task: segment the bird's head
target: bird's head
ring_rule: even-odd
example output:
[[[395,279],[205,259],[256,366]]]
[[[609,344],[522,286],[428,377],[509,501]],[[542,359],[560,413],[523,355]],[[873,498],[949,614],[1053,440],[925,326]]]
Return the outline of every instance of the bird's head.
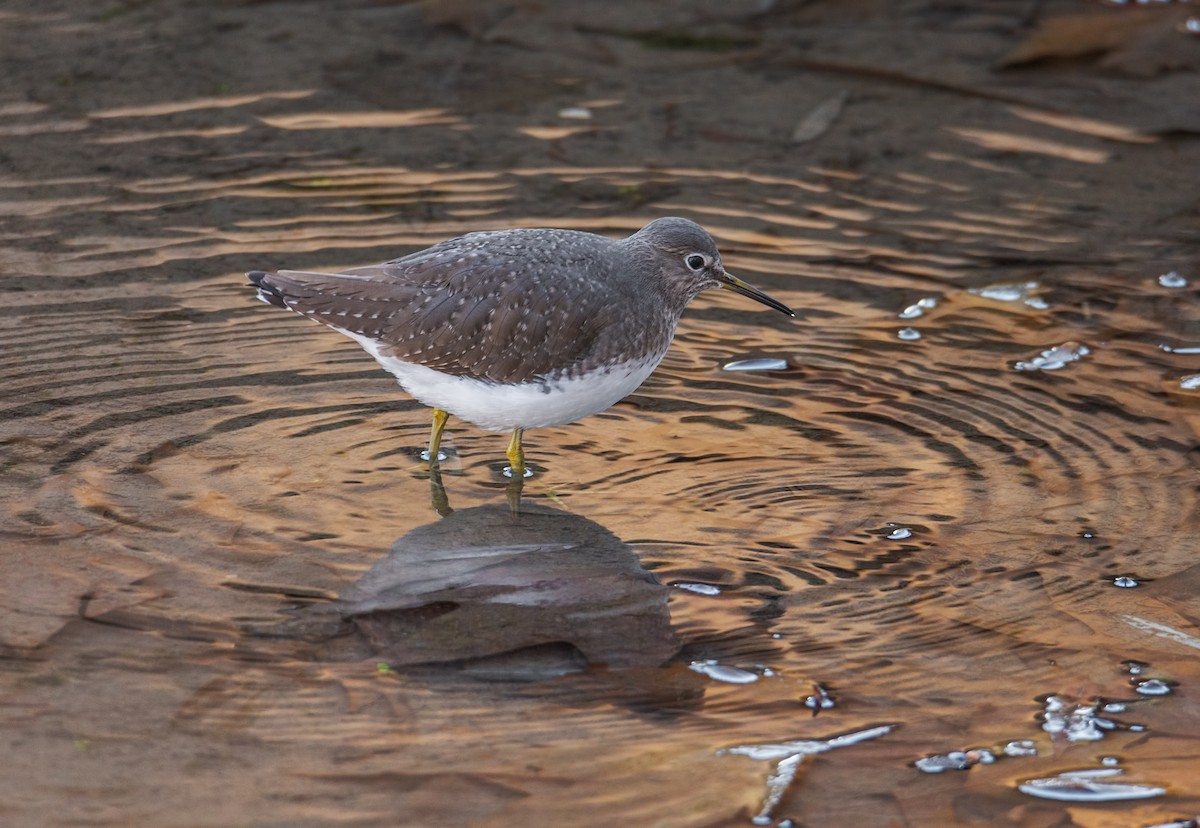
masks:
[[[683,299],[685,304],[705,289],[726,289],[750,298],[790,316],[796,315],[788,306],[728,273],[724,268],[715,241],[701,226],[687,219],[676,217],[666,217],[650,222],[627,241],[645,244],[653,250],[661,273],[667,281],[667,290]]]

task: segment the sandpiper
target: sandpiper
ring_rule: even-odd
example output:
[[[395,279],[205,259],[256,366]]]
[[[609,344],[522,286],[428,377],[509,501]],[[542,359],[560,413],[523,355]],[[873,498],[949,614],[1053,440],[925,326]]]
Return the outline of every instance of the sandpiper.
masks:
[[[442,433],[450,413],[487,430],[511,431],[506,473],[518,478],[526,475],[522,438],[524,429],[566,424],[606,409],[635,390],[663,359],[685,306],[704,289],[728,289],[794,317],[788,306],[726,272],[713,239],[699,224],[679,217],[656,219],[628,238],[618,240],[586,232],[557,229],[522,229],[469,233],[386,263],[334,273],[290,271],[247,273],[259,299],[325,324],[357,341],[416,399],[434,410],[427,462],[436,467]]]

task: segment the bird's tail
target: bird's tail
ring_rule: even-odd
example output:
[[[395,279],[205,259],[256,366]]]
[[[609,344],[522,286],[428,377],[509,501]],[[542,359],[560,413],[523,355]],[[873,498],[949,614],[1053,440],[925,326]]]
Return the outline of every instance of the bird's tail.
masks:
[[[282,293],[278,289],[266,280],[274,274],[264,271],[251,271],[246,274],[251,286],[257,288],[257,299],[280,308],[288,309]]]

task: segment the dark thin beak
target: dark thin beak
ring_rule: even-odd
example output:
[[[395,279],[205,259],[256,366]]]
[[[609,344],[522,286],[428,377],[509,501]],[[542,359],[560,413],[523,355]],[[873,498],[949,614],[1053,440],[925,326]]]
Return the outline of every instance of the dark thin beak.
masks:
[[[722,271],[717,277],[721,288],[743,295],[794,318],[796,314],[786,305],[754,287],[726,272]]]

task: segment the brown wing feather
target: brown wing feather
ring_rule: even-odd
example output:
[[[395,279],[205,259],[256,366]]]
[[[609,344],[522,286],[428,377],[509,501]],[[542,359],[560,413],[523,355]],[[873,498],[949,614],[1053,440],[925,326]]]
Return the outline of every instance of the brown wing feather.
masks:
[[[471,271],[469,284],[462,274],[434,282],[424,268],[404,267],[402,261],[356,269],[339,274],[292,271],[262,274],[257,284],[278,296],[287,308],[332,327],[380,341],[381,353],[451,374],[507,382],[529,381],[552,374],[563,367],[585,363],[610,311],[600,291],[572,288],[570,315],[555,307],[562,287],[548,287],[545,280],[524,280],[502,267],[476,267]]]

